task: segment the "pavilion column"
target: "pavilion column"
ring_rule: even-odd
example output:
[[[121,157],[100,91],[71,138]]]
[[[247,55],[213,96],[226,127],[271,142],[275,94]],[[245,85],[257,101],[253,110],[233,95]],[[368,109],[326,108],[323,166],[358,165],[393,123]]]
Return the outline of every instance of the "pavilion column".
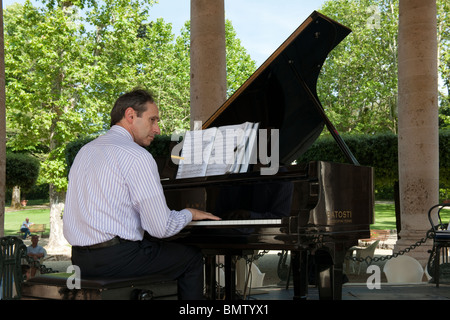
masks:
[[[3,16],[2,1],[0,0],[0,237],[4,236],[5,202],[5,196],[6,184],[5,180],[6,174],[6,115],[5,92],[5,70],[4,47]]]
[[[398,91],[398,131],[399,183],[401,219],[401,226],[400,239],[396,245],[395,251],[399,251],[413,244],[426,236],[426,232],[430,227],[427,217],[428,209],[433,205],[438,203],[439,191],[439,149],[438,118],[437,17],[436,0],[400,0],[399,8]],[[419,260],[424,266],[429,256],[427,252],[431,243],[427,241],[427,245],[423,245],[413,250],[407,254]]]
[[[191,28],[190,33],[191,45],[190,62],[191,68],[190,72],[191,128],[194,129],[194,121],[202,121],[203,124],[225,101],[227,85],[226,80],[226,58],[225,35],[225,23],[224,0],[191,0]]]

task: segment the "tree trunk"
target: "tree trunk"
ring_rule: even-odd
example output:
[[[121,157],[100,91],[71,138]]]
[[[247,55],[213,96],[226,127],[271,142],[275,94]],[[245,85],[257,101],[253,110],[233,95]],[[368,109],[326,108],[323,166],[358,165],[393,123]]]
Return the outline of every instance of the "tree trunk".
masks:
[[[63,222],[62,218],[64,207],[65,196],[65,192],[57,192],[55,187],[51,183],[49,188],[50,202],[50,235],[48,244],[46,249],[49,254],[66,255],[70,255],[70,246],[67,241],[64,237],[63,232]]]
[[[16,209],[20,209],[21,207],[21,203],[20,198],[21,194],[21,190],[19,186],[14,186],[12,190],[11,208]]]

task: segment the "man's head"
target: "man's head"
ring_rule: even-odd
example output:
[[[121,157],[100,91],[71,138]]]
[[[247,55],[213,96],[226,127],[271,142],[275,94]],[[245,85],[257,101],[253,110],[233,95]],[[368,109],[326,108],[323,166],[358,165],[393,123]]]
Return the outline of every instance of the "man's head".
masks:
[[[34,247],[38,244],[39,240],[39,236],[37,235],[33,235],[31,238],[31,242],[33,247]]]
[[[159,111],[155,103],[152,95],[147,91],[141,89],[137,89],[124,94],[118,98],[111,112],[111,126],[115,125],[119,125],[125,128],[132,136],[134,141],[141,146],[148,146],[153,140],[155,135],[161,134],[158,124],[159,120]]]

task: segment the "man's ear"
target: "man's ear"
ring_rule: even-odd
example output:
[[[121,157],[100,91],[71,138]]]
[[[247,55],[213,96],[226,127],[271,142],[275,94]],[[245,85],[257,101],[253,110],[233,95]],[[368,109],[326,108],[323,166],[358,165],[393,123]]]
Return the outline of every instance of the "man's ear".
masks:
[[[128,123],[132,123],[134,118],[136,115],[135,111],[132,107],[128,107],[125,111],[124,117],[125,119]]]

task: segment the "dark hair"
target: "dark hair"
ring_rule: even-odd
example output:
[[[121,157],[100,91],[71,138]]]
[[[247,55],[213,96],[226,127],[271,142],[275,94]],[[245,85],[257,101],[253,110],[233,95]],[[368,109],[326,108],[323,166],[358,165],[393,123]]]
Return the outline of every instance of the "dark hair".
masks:
[[[142,113],[148,110],[146,106],[147,102],[154,103],[154,99],[152,93],[146,90],[142,89],[135,89],[130,92],[124,94],[119,97],[116,101],[111,111],[111,121],[110,125],[112,126],[119,122],[123,118],[125,114],[125,110],[130,107],[134,109],[137,113],[137,117],[141,117]]]

